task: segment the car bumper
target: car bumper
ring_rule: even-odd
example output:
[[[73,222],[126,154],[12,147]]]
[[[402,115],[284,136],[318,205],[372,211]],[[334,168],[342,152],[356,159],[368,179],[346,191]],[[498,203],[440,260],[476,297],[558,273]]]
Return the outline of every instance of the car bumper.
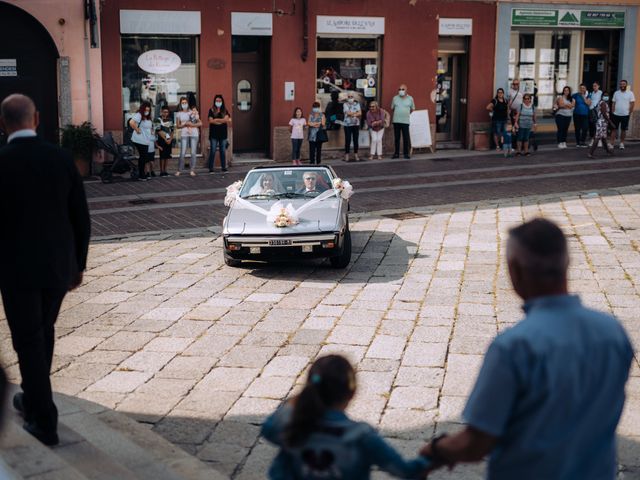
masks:
[[[321,258],[339,255],[342,244],[342,236],[338,233],[327,232],[313,235],[268,236],[224,235],[224,245],[225,253],[232,258],[237,259],[254,260],[306,258]]]

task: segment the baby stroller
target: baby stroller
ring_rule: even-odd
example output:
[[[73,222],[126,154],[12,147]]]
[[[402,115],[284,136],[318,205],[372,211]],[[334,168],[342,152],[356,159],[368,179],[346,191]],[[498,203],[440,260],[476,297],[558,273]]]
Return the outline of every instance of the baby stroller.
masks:
[[[103,150],[109,155],[102,167],[100,176],[103,183],[111,183],[113,180],[113,174],[123,174],[129,172],[131,180],[137,180],[138,176],[138,169],[136,164],[134,164],[135,157],[133,147],[129,145],[120,145],[116,143],[111,133],[107,132],[104,136],[97,139],[98,149]]]

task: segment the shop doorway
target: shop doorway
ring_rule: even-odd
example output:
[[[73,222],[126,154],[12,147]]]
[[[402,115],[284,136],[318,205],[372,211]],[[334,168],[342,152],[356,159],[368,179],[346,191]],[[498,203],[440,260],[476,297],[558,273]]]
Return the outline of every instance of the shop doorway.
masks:
[[[56,46],[46,29],[33,17],[21,9],[0,1],[0,29],[5,39],[12,40],[0,42],[0,63],[2,70],[0,77],[0,102],[12,93],[21,93],[27,95],[33,99],[40,114],[40,123],[37,134],[50,141],[57,143],[58,117],[57,64],[58,54]]]
[[[232,114],[233,124],[233,144],[234,152],[256,152],[268,154],[269,110],[270,88],[268,78],[268,70],[270,66],[269,52],[270,37],[258,36],[232,36],[232,60],[233,106]]]
[[[468,65],[466,49],[466,37],[441,37],[438,56],[436,96],[436,140],[439,144],[439,148],[462,148],[466,143],[468,72]]]
[[[590,54],[585,53],[583,61],[583,83],[587,86],[587,90],[591,90],[593,82],[597,81],[602,88],[607,88],[607,82],[608,74],[607,76],[608,55],[600,53]]]

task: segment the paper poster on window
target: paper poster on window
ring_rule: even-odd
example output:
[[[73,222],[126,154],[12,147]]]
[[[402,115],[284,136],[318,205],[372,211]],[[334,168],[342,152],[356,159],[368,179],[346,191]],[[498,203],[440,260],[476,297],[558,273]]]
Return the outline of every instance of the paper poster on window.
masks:
[[[584,61],[583,67],[583,71],[585,72],[589,72],[590,70],[590,61],[588,60],[586,61]]]
[[[371,88],[367,87],[366,89],[365,87],[364,93],[365,97],[375,97],[376,95],[376,88]]]
[[[567,84],[567,81],[561,79],[556,82],[556,93],[561,94],[563,89]]]
[[[377,72],[377,65],[375,64],[369,64],[365,65],[365,73],[368,75],[375,75]]]
[[[444,80],[442,83],[442,90],[450,90],[451,83],[450,80]]]
[[[359,89],[363,89],[368,87],[368,84],[367,79],[357,79],[356,82],[356,88]]]
[[[531,64],[533,65],[520,65],[520,78],[534,78],[535,76],[535,65]]]
[[[568,68],[566,64],[562,65],[561,63],[558,68],[558,78],[564,79],[567,78],[568,70]]]
[[[512,64],[511,63],[508,67],[508,76],[510,80],[512,80],[517,77],[516,76],[515,72],[516,70],[516,66]]]
[[[335,81],[335,85],[337,86],[341,86],[342,84],[342,79],[336,79]]]
[[[548,79],[553,78],[554,70],[554,65],[552,64],[539,64],[539,70],[538,74],[539,78],[544,79]]]
[[[539,95],[550,94],[552,95],[554,93],[553,88],[553,80],[540,80],[538,83],[538,93]]]
[[[527,93],[533,94],[534,93],[535,83],[533,80],[527,80],[523,82],[524,86],[524,92]]]
[[[520,62],[535,62],[535,48],[530,48],[526,49],[521,49],[520,52]]]
[[[568,49],[560,49],[559,54],[559,61],[560,63],[564,63],[568,62]]]
[[[538,108],[547,110],[552,108],[553,106],[554,96],[552,95],[542,95],[538,96]]]
[[[598,60],[597,63],[597,72],[604,72],[605,70],[605,61],[603,60]]]
[[[554,62],[555,54],[555,49],[544,48],[540,48],[540,62],[547,63]]]
[[[514,48],[510,48],[509,51],[509,62],[512,63],[516,62],[516,49]]]

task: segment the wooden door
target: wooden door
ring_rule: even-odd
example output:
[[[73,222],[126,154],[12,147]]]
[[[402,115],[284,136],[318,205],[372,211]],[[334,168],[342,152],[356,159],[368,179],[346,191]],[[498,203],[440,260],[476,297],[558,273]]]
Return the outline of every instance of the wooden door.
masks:
[[[233,143],[235,152],[266,152],[268,145],[268,139],[269,123],[267,114],[269,97],[266,75],[267,61],[266,48],[267,40],[260,37],[234,37],[234,45],[239,45],[232,54],[233,106],[232,114],[233,124]]]

